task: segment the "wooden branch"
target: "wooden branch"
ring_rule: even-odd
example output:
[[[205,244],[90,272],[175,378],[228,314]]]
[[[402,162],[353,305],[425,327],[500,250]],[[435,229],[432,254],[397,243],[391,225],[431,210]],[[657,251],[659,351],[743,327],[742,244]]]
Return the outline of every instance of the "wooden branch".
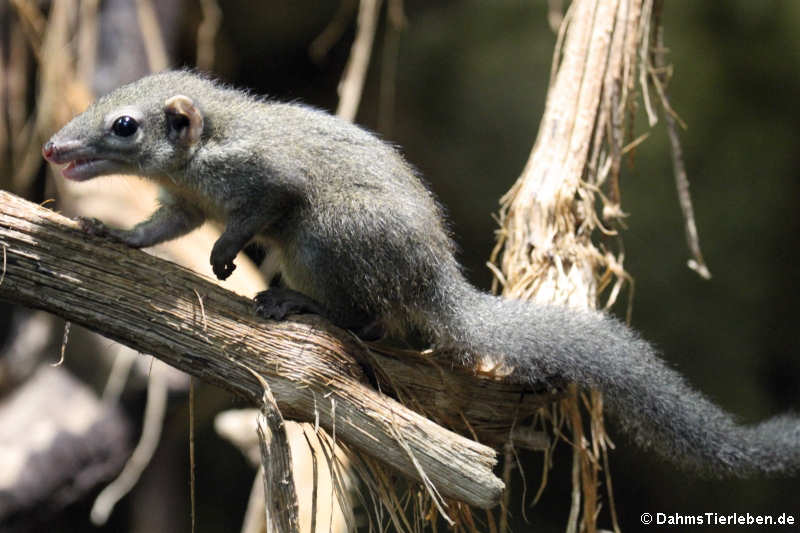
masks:
[[[263,475],[263,483],[266,506],[266,533],[299,533],[298,499],[294,481],[291,451],[284,420],[268,385],[265,380],[262,384],[264,388],[260,415],[257,420]]]
[[[315,316],[296,321],[274,322],[254,318],[249,300],[223,289],[185,269],[142,252],[84,234],[73,221],[0,190],[0,298],[46,310],[84,326],[257,403],[264,392],[251,370],[267,379],[284,416],[303,421],[316,421],[330,430],[334,411],[337,437],[418,482],[422,476],[415,462],[442,495],[485,509],[497,504],[504,484],[491,473],[496,460],[494,450],[445,429],[368,386],[361,364],[373,363],[382,390],[401,391],[427,413],[448,421],[459,421],[479,438],[491,439],[553,397],[524,394],[525,390],[442,364],[431,370],[432,358],[403,359],[386,351],[371,351],[349,335]]]

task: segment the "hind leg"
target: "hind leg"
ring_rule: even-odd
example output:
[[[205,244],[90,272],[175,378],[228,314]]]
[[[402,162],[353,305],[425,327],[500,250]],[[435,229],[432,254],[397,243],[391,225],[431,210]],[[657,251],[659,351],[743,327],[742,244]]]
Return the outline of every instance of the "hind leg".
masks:
[[[277,320],[282,320],[286,317],[293,314],[310,314],[327,315],[320,304],[311,298],[299,292],[281,286],[275,285],[268,290],[258,293],[254,299],[256,314],[265,318]]]

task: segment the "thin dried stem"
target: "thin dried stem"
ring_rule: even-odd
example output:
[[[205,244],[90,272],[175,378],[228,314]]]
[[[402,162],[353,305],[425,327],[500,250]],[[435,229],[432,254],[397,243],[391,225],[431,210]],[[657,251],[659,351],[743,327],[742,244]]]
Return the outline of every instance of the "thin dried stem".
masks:
[[[191,532],[195,533],[196,529],[196,472],[195,449],[195,382],[193,377],[189,375],[189,396],[188,394],[189,416],[189,465],[190,479],[189,483],[190,499],[190,512]]]
[[[381,63],[381,71],[378,118],[378,130],[387,137],[391,137],[394,120],[394,114],[396,87],[396,78],[399,49],[400,36],[407,23],[402,0],[388,0],[386,18],[388,23],[384,34],[383,51]]]
[[[197,36],[196,66],[202,70],[210,71],[214,65],[215,45],[215,41],[221,22],[222,16],[222,12],[218,4],[217,0],[200,0],[202,19],[198,27]]]
[[[87,81],[92,79],[94,75],[97,53],[99,29],[98,22],[98,14],[99,0],[82,0],[80,7],[79,27],[78,36],[77,74],[80,79]]]
[[[670,104],[662,74],[651,72],[651,76],[665,111],[664,117],[670,142],[675,180],[680,206],[683,214],[686,242],[693,257],[686,264],[704,279],[711,279],[711,274],[704,260],[700,246],[693,205],[689,188],[689,181],[683,158],[677,123],[679,119]],[[663,27],[661,21],[661,14],[663,7],[663,0],[656,0],[654,14],[655,50],[653,54],[653,59],[655,70],[661,73],[667,71],[664,58],[665,50],[663,39]]]
[[[162,367],[156,367],[149,377],[147,395],[142,434],[135,449],[119,476],[98,495],[91,510],[90,517],[93,523],[98,526],[106,523],[114,507],[137,483],[142,473],[149,463],[159,442],[166,408],[168,388]]]
[[[639,48],[639,58],[640,62],[639,66],[640,86],[641,87],[644,104],[650,128],[657,123],[658,117],[653,108],[650,98],[647,81],[650,49],[651,24],[653,5],[653,0],[644,0],[642,6],[642,24]]]
[[[333,46],[342,36],[346,30],[351,20],[356,7],[356,0],[341,0],[338,9],[329,23],[325,28],[312,42],[309,46],[309,55],[313,61],[320,62],[327,54]]]
[[[264,495],[267,533],[299,533],[298,499],[293,476],[292,457],[283,417],[267,382],[257,374],[252,372],[263,388],[260,414],[258,418],[258,431],[264,482]]]
[[[265,519],[265,500],[264,485],[263,466],[259,466],[253,482],[242,526],[241,533],[264,533],[266,528]]]
[[[153,72],[161,71],[167,68],[169,64],[168,54],[167,54],[157,15],[153,5],[152,0],[136,0],[137,13],[139,25],[142,33],[145,52],[147,56],[149,69]]]
[[[32,1],[28,0],[11,0],[11,3],[17,11],[21,24],[22,29],[29,42],[31,48],[37,57],[41,49],[46,26],[46,21],[43,15]]]
[[[347,64],[338,88],[340,100],[336,111],[336,115],[353,123],[357,112],[361,97],[369,63],[382,0],[360,0],[356,35]]]

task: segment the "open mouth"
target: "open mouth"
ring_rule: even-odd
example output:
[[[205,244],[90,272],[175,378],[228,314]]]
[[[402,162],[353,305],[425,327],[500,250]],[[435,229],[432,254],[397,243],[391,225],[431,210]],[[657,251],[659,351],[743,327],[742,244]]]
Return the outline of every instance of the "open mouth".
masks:
[[[68,162],[62,169],[62,175],[66,178],[73,181],[84,181],[102,175],[112,173],[119,168],[119,164],[107,159],[93,158],[78,159]]]
[[[64,165],[61,169],[62,175],[67,179],[73,181],[84,181],[96,177],[111,174],[123,173],[130,168],[122,161],[96,157],[91,157],[97,150],[85,147],[80,141],[50,141],[43,146],[42,151],[43,157],[52,164],[59,165]]]

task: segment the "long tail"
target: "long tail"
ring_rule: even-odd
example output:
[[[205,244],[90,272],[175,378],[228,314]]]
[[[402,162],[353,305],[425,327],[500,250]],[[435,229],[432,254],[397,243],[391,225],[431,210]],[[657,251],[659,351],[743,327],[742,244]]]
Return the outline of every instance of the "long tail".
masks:
[[[603,314],[505,299],[482,293],[463,282],[454,297],[447,303],[457,309],[427,317],[434,328],[433,334],[442,341],[468,353],[496,355],[516,369],[514,376],[525,382],[539,382],[554,378],[597,389],[604,393],[604,400],[626,431],[641,446],[652,449],[677,464],[710,476],[744,477],[756,474],[776,475],[800,472],[800,419],[793,416],[780,416],[754,426],[739,426],[730,416],[685,383],[684,379],[660,360],[653,347],[620,322]]]

